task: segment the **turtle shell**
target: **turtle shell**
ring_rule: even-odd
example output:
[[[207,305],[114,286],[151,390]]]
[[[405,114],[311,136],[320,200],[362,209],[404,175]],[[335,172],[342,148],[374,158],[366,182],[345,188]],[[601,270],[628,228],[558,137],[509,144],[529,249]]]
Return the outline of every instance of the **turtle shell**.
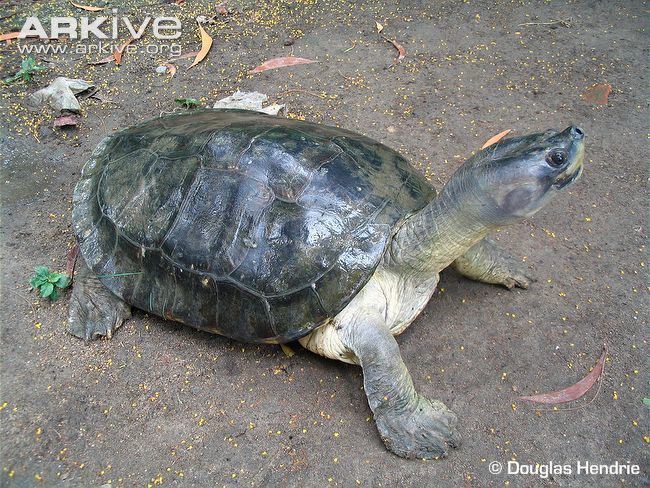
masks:
[[[84,167],[74,195],[73,224],[84,260],[109,290],[133,306],[165,318],[246,342],[286,342],[302,337],[340,312],[371,278],[397,225],[408,215],[424,207],[436,193],[399,153],[373,140],[347,130],[240,110],[204,110],[158,118],[113,134],[102,141]]]

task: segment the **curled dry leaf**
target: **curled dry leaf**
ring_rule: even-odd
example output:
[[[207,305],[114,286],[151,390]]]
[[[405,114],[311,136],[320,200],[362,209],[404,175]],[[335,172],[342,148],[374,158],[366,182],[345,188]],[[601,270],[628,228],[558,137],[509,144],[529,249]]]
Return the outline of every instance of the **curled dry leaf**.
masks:
[[[201,48],[196,55],[196,56],[192,64],[187,68],[190,69],[195,66],[203,60],[207,55],[212,45],[213,41],[211,37],[199,23],[197,22],[198,27],[201,38]]]
[[[510,133],[512,129],[507,129],[494,136],[490,138],[482,145],[481,149],[484,149],[496,143],[502,139],[509,133]]]
[[[299,57],[289,56],[287,57],[280,57],[271,59],[266,61],[260,65],[253,69],[248,71],[248,74],[252,74],[262,72],[268,70],[284,67],[297,65],[306,64],[316,63],[317,61]]]
[[[165,63],[164,65],[167,69],[170,75],[170,78],[173,78],[176,73],[177,69],[175,65],[170,63]]]
[[[603,374],[605,360],[608,352],[606,344],[597,363],[590,373],[587,374],[584,378],[573,385],[564,389],[532,396],[523,396],[518,398],[521,400],[547,404],[555,404],[568,402],[576,400],[580,398],[588,392]]]
[[[381,33],[383,31],[384,27],[382,24],[376,21],[376,28],[378,33]]]
[[[593,85],[583,92],[581,96],[585,101],[598,105],[607,105],[609,95],[612,91],[612,86],[607,83],[601,83]]]
[[[382,35],[383,38],[387,41],[391,43],[398,51],[398,56],[395,60],[393,64],[397,64],[398,63],[405,57],[406,53],[406,51],[404,47],[399,43],[395,40],[390,39]]]
[[[101,11],[106,9],[106,7],[102,7],[90,6],[83,5],[70,1],[71,4],[75,7],[88,11],[94,12]]]

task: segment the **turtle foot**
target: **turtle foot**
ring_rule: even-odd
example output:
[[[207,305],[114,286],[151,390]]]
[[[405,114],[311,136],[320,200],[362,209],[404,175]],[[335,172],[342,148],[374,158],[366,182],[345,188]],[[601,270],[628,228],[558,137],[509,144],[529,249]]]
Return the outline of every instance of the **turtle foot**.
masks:
[[[513,266],[511,269],[504,270],[504,275],[503,280],[499,283],[509,289],[512,289],[516,287],[524,289],[528,289],[531,283],[535,281],[535,279],[528,275],[523,270]]]
[[[96,276],[84,266],[76,275],[69,309],[68,330],[71,334],[87,341],[103,337],[111,338],[113,333],[127,319],[131,316],[130,306],[120,299],[106,288]]]
[[[457,417],[441,401],[432,401],[419,395],[412,407],[402,412],[396,412],[392,411],[383,413],[376,417],[376,422],[380,435],[386,446],[390,451],[403,458],[436,459],[446,457],[450,448],[457,448],[460,444],[460,437],[456,430]]]

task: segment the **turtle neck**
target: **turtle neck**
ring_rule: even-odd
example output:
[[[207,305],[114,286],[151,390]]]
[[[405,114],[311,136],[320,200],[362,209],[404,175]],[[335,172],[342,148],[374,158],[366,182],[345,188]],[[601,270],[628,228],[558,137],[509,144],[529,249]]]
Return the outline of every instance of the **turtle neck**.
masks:
[[[472,246],[497,227],[487,224],[480,218],[481,210],[485,204],[475,190],[475,181],[460,169],[452,178],[439,195],[420,211],[406,220],[394,237],[389,249],[391,261],[394,265],[411,269],[415,272],[438,272],[450,265],[454,260],[463,254]]]

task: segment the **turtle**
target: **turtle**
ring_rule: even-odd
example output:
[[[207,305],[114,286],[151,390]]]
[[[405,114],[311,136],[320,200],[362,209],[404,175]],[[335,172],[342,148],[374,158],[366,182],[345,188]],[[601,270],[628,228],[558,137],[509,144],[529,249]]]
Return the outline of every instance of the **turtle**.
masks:
[[[577,126],[503,139],[467,158],[439,193],[400,153],[370,138],[345,129],[242,110],[208,109],[159,117],[112,134],[100,143],[84,166],[74,192],[72,220],[81,255],[70,304],[68,330],[82,339],[109,338],[131,314],[131,307],[238,341],[273,344],[294,341],[320,355],[362,367],[364,390],[378,430],[388,450],[404,458],[440,459],[460,445],[456,415],[442,402],[418,394],[394,339],[414,321],[433,296],[442,270],[451,266],[470,280],[526,289],[533,280],[522,264],[497,247],[488,235],[497,228],[529,218],[582,175],[585,133]]]

